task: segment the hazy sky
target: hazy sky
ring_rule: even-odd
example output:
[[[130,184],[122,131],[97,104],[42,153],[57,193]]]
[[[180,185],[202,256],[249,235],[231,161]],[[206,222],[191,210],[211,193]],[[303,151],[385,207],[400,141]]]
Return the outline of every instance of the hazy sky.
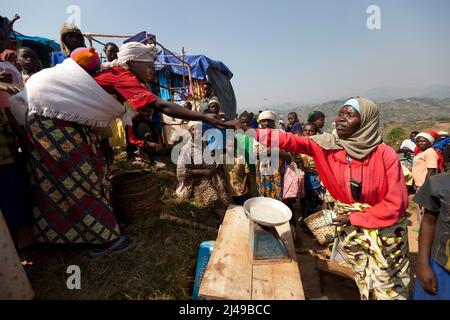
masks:
[[[114,1],[76,0],[66,1],[47,0],[33,1],[22,0],[2,2],[1,15],[12,17],[17,11],[22,17],[15,26],[18,31],[27,35],[36,35],[57,39],[60,26],[71,15],[66,13],[68,5],[78,5],[81,10],[81,27],[83,32],[123,34],[135,34],[144,30],[156,34],[160,42],[178,53],[184,45],[188,54],[204,54],[213,59],[223,61],[234,73],[232,81],[237,97],[239,109],[281,104],[286,102],[303,103],[317,102],[354,95],[362,95],[368,89],[384,86],[408,87],[450,83],[450,0],[339,0],[317,0],[313,1],[289,0],[266,1],[246,0],[224,0]],[[379,5],[381,12],[381,29],[372,31],[367,28],[368,5]]]

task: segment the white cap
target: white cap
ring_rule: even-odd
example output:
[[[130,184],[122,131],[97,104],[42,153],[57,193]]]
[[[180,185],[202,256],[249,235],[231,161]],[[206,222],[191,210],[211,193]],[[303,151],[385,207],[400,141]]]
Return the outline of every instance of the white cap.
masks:
[[[262,121],[263,120],[270,120],[275,121],[276,119],[276,113],[272,111],[264,111],[260,113],[258,117],[258,122]]]

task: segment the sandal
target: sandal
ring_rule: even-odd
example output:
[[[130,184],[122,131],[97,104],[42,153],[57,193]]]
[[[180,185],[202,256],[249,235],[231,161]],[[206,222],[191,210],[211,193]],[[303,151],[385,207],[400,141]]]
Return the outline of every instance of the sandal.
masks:
[[[125,236],[121,236],[115,243],[108,248],[104,249],[96,249],[92,250],[89,252],[90,256],[95,258],[97,257],[101,257],[109,253],[117,253],[124,252],[130,249],[135,246],[136,242],[134,239],[129,239],[129,238]]]

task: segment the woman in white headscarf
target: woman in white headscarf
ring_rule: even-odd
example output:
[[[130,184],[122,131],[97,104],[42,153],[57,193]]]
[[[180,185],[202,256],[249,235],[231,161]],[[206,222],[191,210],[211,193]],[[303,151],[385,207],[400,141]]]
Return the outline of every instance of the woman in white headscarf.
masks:
[[[206,164],[203,160],[203,151],[206,146],[206,142],[202,141],[202,122],[191,121],[187,124],[190,135],[188,142],[183,147],[180,153],[177,163],[177,174],[178,184],[176,190],[176,195],[181,199],[188,199],[193,196],[196,200],[200,201],[205,208],[214,212],[217,216],[218,223],[221,223],[230,201],[222,181],[218,173],[218,167],[216,163]]]
[[[130,247],[133,243],[121,234],[109,198],[106,182],[106,168],[99,150],[99,139],[95,129],[106,126],[113,120],[126,114],[123,103],[127,102],[134,113],[142,111],[158,110],[173,117],[189,120],[206,121],[214,125],[219,125],[223,122],[214,115],[206,115],[190,111],[175,104],[157,99],[146,87],[156,56],[155,48],[140,43],[132,42],[123,45],[119,51],[117,60],[112,62],[111,67],[91,76],[69,57],[62,64],[34,75],[27,83],[28,114],[26,126],[32,147],[30,160],[33,181],[32,187],[36,205],[34,212],[38,237],[38,241],[48,243],[76,243],[105,244],[108,248],[104,251],[93,251],[91,255],[98,256],[110,251],[121,251]],[[131,116],[124,116],[125,124],[131,124]]]
[[[255,145],[257,157],[256,170],[256,183],[259,196],[269,197],[275,199],[282,200],[282,188],[283,180],[284,160],[290,159],[290,155],[282,150],[278,150],[280,157],[279,161],[275,164],[271,162],[271,154],[274,150],[267,148],[263,145],[256,143]],[[276,113],[272,111],[262,111],[258,117],[258,122],[261,129],[275,129],[276,121]],[[262,158],[261,155],[267,155],[267,158]]]
[[[319,174],[324,185],[335,200],[333,209],[337,216],[334,222],[339,225],[337,233],[345,260],[352,268],[362,299],[407,299],[410,282],[406,209],[408,208],[408,196],[401,166],[395,150],[383,143],[379,131],[379,113],[377,105],[372,101],[361,98],[353,98],[344,103],[336,117],[336,134],[324,134],[307,138],[275,130],[257,130],[257,140],[267,145],[275,144],[286,151],[306,154],[313,157]],[[238,129],[249,129],[239,123],[228,122]]]

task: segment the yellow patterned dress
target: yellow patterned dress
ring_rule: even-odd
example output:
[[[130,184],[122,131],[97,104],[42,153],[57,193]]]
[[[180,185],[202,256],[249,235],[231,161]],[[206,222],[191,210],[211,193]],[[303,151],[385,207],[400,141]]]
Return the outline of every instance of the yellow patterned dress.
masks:
[[[408,298],[410,279],[410,267],[408,255],[408,235],[407,227],[408,221],[404,215],[401,220],[394,225],[389,227],[377,229],[367,229],[354,226],[346,226],[338,227],[337,233],[344,259],[349,264],[353,271],[355,277],[355,281],[359,289],[362,300],[391,300],[393,299],[404,300]],[[338,216],[344,212],[361,211],[371,206],[365,204],[357,203],[349,205],[335,201],[335,211]]]

